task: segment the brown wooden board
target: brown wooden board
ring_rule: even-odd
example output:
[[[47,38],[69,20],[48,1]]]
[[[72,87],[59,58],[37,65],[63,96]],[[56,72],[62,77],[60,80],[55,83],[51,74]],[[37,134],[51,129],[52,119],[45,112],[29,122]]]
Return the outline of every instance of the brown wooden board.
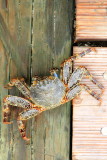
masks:
[[[107,48],[101,47],[95,47],[96,51],[96,53],[92,52],[84,57],[84,58],[79,59],[74,62],[74,69],[78,66],[85,66],[90,72],[98,80],[104,85],[105,89],[105,90],[102,96],[102,101],[103,99],[101,106],[99,106],[99,102],[91,96],[85,91],[81,92],[80,96],[79,96],[73,100],[73,160],[91,160],[89,159],[96,160],[106,160],[107,158],[107,135],[103,135],[101,132],[102,128],[107,127],[107,79],[104,79],[104,75],[106,75],[107,71]],[[96,91],[96,92],[100,92],[100,90],[87,79],[86,78],[81,82],[85,84],[86,84]],[[85,50],[89,47],[74,47],[73,50],[74,55],[81,52]]]
[[[27,78],[27,81],[29,81],[30,73],[30,65],[29,60],[31,49],[31,26],[32,8],[32,4],[29,3],[29,0],[24,1],[26,2],[15,1],[13,0],[9,2],[5,3],[7,1],[0,1],[0,7],[1,5],[0,11],[3,21],[0,21],[1,22],[0,26],[1,36],[1,40],[4,47],[4,56],[0,70],[5,73],[1,75],[3,79],[2,85],[1,100],[1,108],[2,106],[2,102],[4,95],[8,95],[7,90],[3,88],[9,80],[11,78],[22,77]],[[2,117],[1,120],[1,141],[0,145],[1,149],[0,160],[4,159],[9,160],[24,159],[28,160],[31,159],[31,145],[27,146],[25,142],[21,139],[17,125],[16,121],[19,109],[14,108],[14,110],[12,118],[14,119],[13,124],[9,125],[2,124]],[[11,94],[15,95],[19,95],[17,90],[13,89],[8,93]],[[3,55],[1,51],[1,56]],[[1,115],[2,113],[2,108],[1,110]]]
[[[27,132],[27,136],[31,138],[31,142],[26,142],[21,138],[16,121],[18,114],[21,110],[21,109],[12,106],[12,114],[13,124],[8,125],[2,123],[2,105],[3,97],[9,94],[17,96],[22,96],[17,89],[14,88],[11,90],[4,89],[4,85],[8,83],[11,78],[24,77],[27,83],[30,84],[32,76],[36,75],[40,76],[49,75],[49,70],[54,67],[60,67],[60,63],[71,55],[71,34],[72,28],[70,28],[72,23],[72,1],[61,0],[57,1],[41,0],[26,0],[22,1],[18,0],[13,0],[9,1],[5,0],[0,0],[0,66],[0,71],[1,75],[0,84],[0,103],[1,101],[0,116],[0,160],[65,160],[69,160],[70,154],[70,118],[71,104],[69,103],[52,110],[43,113],[32,120],[28,121],[26,126]]]
[[[54,1],[42,0],[36,0],[34,4],[34,15],[33,32],[33,36],[32,65],[32,76],[36,75],[41,76],[46,76],[50,74],[49,71],[52,68],[60,68],[60,64],[64,59],[65,58],[69,57],[71,48],[71,42],[69,26],[68,11],[68,7],[70,4],[65,0]],[[49,111],[45,111],[45,112],[37,116],[33,122],[32,122],[34,127],[32,127],[32,158],[38,160],[69,160],[70,134],[70,105],[69,103]]]
[[[107,40],[107,11],[106,13],[107,0],[92,0],[88,1],[84,0],[76,0],[76,16],[75,29],[76,33],[75,40],[78,41],[84,41],[89,40],[96,41]]]

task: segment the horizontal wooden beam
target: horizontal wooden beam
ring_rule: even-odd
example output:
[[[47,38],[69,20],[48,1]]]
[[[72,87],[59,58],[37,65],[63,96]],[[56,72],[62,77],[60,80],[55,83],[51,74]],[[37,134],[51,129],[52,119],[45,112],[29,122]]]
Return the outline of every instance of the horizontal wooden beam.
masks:
[[[107,2],[106,0],[102,1],[98,0],[98,1],[93,0],[89,1],[81,0],[76,0],[76,41],[90,41],[106,41],[107,39],[107,12],[106,10]]]

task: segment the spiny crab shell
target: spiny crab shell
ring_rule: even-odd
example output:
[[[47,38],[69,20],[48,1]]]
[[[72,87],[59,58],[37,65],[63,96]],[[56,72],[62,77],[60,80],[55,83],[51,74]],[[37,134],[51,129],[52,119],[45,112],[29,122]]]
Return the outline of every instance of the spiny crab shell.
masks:
[[[41,80],[36,83],[36,85],[32,85],[30,89],[31,95],[33,98],[33,102],[34,100],[35,104],[41,107],[43,107],[47,109],[52,108],[53,108],[60,105],[65,95],[65,88],[64,84],[59,78],[52,76],[50,76],[45,79]]]
[[[82,89],[86,91],[97,100],[98,100],[100,105],[101,105],[102,100],[101,96],[104,91],[104,86],[93,77],[90,73],[85,66],[80,66],[74,70],[73,74],[72,71],[72,62],[76,59],[81,58],[92,51],[94,50],[92,48],[88,48],[87,50],[70,57],[61,64],[60,76],[59,79],[55,69],[51,70],[51,76],[47,77],[45,77],[42,79],[37,76],[33,77],[32,81],[33,83],[30,88],[27,84],[26,84],[23,78],[17,78],[13,79],[7,84],[7,88],[12,88],[10,87],[16,86],[25,97],[25,98],[20,97],[11,95],[4,97],[3,102],[3,122],[7,124],[12,123],[10,120],[11,113],[10,106],[14,106],[23,108],[25,110],[20,113],[19,114],[17,118],[18,127],[21,135],[24,140],[29,140],[26,135],[25,125],[24,121],[34,117],[35,116],[39,115],[43,111],[57,107],[69,101],[70,101],[78,95],[79,95]],[[86,77],[101,90],[101,94],[98,94],[88,86],[86,84],[82,84],[81,81],[84,77],[85,76]]]

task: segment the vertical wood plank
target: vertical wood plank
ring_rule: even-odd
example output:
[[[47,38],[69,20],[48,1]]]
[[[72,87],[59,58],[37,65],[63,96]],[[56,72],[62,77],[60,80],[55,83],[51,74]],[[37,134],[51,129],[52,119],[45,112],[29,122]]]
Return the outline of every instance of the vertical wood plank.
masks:
[[[4,125],[2,122],[2,101],[4,96],[7,95],[8,95],[8,91],[4,89],[4,86],[7,81],[8,83],[9,77],[9,63],[10,61],[8,56],[6,55],[8,55],[4,48],[2,41],[1,40],[3,39],[0,39],[0,71],[1,75],[0,82],[0,105],[1,103],[0,112],[0,160],[4,159],[8,159],[10,160],[12,157],[12,144],[10,140],[10,135],[12,134],[11,130],[11,126]],[[5,7],[3,7],[2,0],[0,0],[0,14],[4,17],[5,21],[6,24],[7,11]],[[0,22],[2,23],[1,20]]]
[[[1,106],[0,109],[0,160],[4,159],[8,159],[11,155],[11,145],[9,141],[9,134],[11,134],[10,131],[10,129],[6,124],[5,127],[3,123],[2,125],[2,108]],[[1,75],[0,82],[0,105],[2,106],[2,100],[4,96],[8,94],[8,91],[4,90],[4,85],[6,82],[6,77],[8,80],[8,71],[9,69],[8,60],[6,56],[6,54],[3,47],[1,40],[0,43],[0,72],[2,76]]]
[[[10,24],[13,22],[15,23],[15,28],[17,43],[18,50],[20,59],[21,59],[21,62],[19,62],[22,67],[23,67],[25,67],[20,70],[20,68],[16,68],[16,71],[12,72],[14,65],[13,63],[11,64],[10,77],[13,78],[17,76],[20,77],[24,77],[29,84],[30,80],[30,71],[31,63],[30,65],[31,55],[31,28],[32,10],[32,2],[29,0],[22,1],[18,0],[19,1],[13,1],[13,5],[12,3],[11,6],[9,2],[9,10],[11,14],[14,14],[14,19],[12,20],[10,16]],[[18,159],[25,160],[23,159],[30,160],[31,158],[31,145],[26,145],[28,144],[24,141],[22,139],[19,132],[16,120],[14,121],[13,126],[13,134],[14,138],[13,143],[13,159],[18,160]],[[19,109],[18,108],[16,113],[16,109],[14,110],[15,112],[15,119],[20,111],[21,111],[20,109]],[[12,92],[11,93],[15,95],[17,94],[16,89]],[[21,96],[23,96],[18,93],[17,95]],[[23,66],[22,63],[26,64]],[[30,132],[27,133],[30,134]],[[9,26],[11,27],[12,25]],[[13,8],[13,12],[12,10]],[[19,112],[17,111],[19,110]],[[28,126],[29,128],[29,125]]]
[[[31,28],[32,8],[32,2],[29,0],[21,1],[17,0],[19,1],[11,0],[13,1],[9,1],[7,8],[3,7],[0,11],[2,14],[5,22],[13,40],[18,49],[16,52],[12,52],[12,60],[10,64],[10,61],[5,61],[6,58],[10,58],[9,51],[6,55],[6,56],[9,55],[9,56],[4,58],[2,63],[3,67],[2,66],[1,71],[4,67],[4,77],[3,75],[4,80],[2,84],[2,88],[4,87],[4,83],[6,84],[5,80],[6,78],[5,74],[9,75],[8,76],[7,78],[13,78],[18,77],[22,77],[26,78],[28,83],[30,80],[30,70],[31,64],[30,66],[31,52]],[[2,124],[1,127],[1,155],[0,159],[16,160],[20,159],[21,160],[27,159],[30,160],[31,158],[31,144],[27,145],[27,143],[22,140],[20,136],[16,120],[18,112],[19,109],[14,109],[14,123],[11,125],[6,125]],[[8,94],[19,95],[18,91],[16,89],[12,89]],[[3,99],[4,95],[8,92],[6,90],[2,89],[1,95],[1,99]],[[10,51],[15,51],[13,46],[9,46]],[[11,42],[10,45],[12,45]],[[11,50],[12,47],[13,50]],[[8,68],[5,67],[9,66],[8,67]]]
[[[104,86],[105,90],[102,96],[102,103],[100,107],[98,101],[91,96],[86,91],[82,91],[79,97],[74,99],[73,102],[73,160],[91,160],[89,159],[96,160],[106,160],[107,158],[107,135],[103,135],[101,131],[103,127],[107,127],[107,79],[104,79],[104,73],[107,72],[107,47],[96,47],[96,53],[92,52],[84,57],[75,61],[74,66],[75,69],[78,66],[84,66],[93,74],[95,78],[101,82]],[[84,78],[81,83],[85,83],[86,85],[90,86],[90,88],[95,90],[98,94],[100,90],[98,88],[98,87],[91,83],[89,79]],[[74,54],[80,53],[82,51],[87,49],[87,47],[74,47]]]
[[[48,0],[42,1],[44,0],[35,0],[34,3],[34,9],[33,36],[33,41],[32,64],[32,76],[36,75],[43,76],[49,75],[49,70],[53,67],[58,67],[59,69],[60,64],[64,59],[65,58],[69,57],[71,48],[71,44],[69,20],[69,12],[68,14],[69,8],[69,2],[64,0],[60,1],[54,0],[50,1]],[[69,160],[69,156],[70,130],[70,104],[69,103],[65,105],[64,105],[52,110],[48,111],[45,112],[38,116],[37,116],[33,122],[32,137],[32,159],[35,160],[66,160],[64,159]]]

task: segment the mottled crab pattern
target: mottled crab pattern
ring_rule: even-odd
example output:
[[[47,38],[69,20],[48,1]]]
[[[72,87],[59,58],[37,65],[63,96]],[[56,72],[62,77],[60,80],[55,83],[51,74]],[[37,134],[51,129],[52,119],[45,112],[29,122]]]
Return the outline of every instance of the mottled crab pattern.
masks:
[[[21,135],[24,140],[30,140],[26,136],[24,121],[33,117],[37,115],[46,110],[48,110],[56,107],[67,102],[72,100],[74,98],[80,93],[82,89],[84,89],[97,100],[101,102],[101,94],[98,94],[92,90],[86,85],[80,83],[81,79],[85,76],[88,78],[96,85],[101,89],[101,93],[102,93],[104,89],[103,85],[96,80],[85,67],[81,66],[75,69],[73,73],[72,72],[72,61],[75,61],[74,60],[82,57],[94,50],[92,48],[88,48],[88,49],[74,56],[73,56],[66,60],[61,64],[60,74],[60,78],[58,77],[57,72],[55,69],[51,70],[51,76],[42,78],[36,76],[32,78],[32,83],[31,87],[28,87],[23,78],[19,79],[20,78],[13,79],[7,84],[7,88],[11,88],[12,86],[16,86],[25,97],[25,98],[9,95],[5,97],[3,101],[4,105],[3,112],[3,122],[8,124],[13,122],[10,122],[10,117],[11,113],[10,108],[11,106],[15,106],[20,107],[24,109],[24,111],[20,113],[17,119],[18,125],[19,130]]]

